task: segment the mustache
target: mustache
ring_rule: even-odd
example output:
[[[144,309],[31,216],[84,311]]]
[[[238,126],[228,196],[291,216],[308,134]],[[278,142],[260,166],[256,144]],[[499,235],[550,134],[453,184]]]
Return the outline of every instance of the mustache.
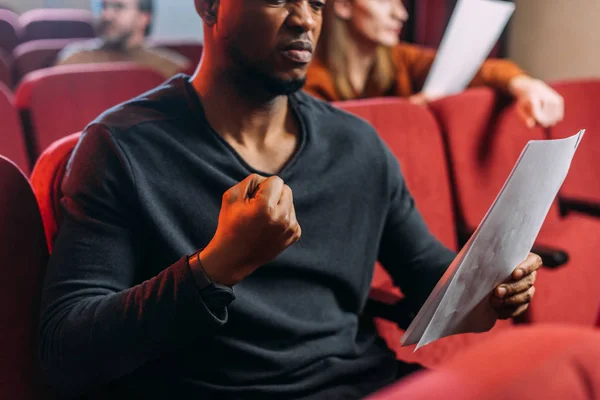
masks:
[[[314,49],[314,45],[312,41],[305,39],[295,39],[297,40],[288,41],[281,45],[281,50],[299,50],[308,51],[313,54]]]

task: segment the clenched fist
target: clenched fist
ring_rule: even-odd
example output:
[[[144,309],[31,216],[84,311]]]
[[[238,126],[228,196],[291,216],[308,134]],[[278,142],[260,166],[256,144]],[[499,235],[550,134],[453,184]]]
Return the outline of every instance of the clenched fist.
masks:
[[[200,254],[201,263],[207,276],[212,280],[223,285],[232,286],[246,277],[259,267],[271,261],[289,246],[298,241],[301,235],[301,229],[297,221],[293,201],[292,190],[277,176],[266,178],[254,173],[224,193],[216,232],[212,240]]]

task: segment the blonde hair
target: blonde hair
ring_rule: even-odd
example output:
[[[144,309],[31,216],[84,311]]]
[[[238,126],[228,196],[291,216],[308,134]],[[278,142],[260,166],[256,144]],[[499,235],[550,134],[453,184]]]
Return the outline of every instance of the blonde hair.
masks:
[[[348,63],[345,51],[347,42],[349,38],[346,22],[335,14],[333,4],[335,0],[329,0],[323,12],[323,21],[321,34],[316,51],[317,58],[332,75],[335,87],[341,100],[350,100],[361,96],[370,97],[381,95],[391,89],[395,82],[395,67],[393,62],[390,48],[383,46],[377,46],[375,61],[369,74],[362,94],[356,93],[350,81],[347,67]]]

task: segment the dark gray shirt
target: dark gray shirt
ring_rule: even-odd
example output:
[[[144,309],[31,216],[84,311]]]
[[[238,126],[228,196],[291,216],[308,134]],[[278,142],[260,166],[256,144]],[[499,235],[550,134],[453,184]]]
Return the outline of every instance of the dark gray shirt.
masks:
[[[376,369],[392,371],[395,360],[369,322],[360,317],[368,296],[374,263],[379,259],[415,307],[420,306],[455,255],[430,235],[407,189],[396,160],[369,123],[300,92],[289,96],[290,105],[302,124],[297,152],[278,175],[293,189],[295,207],[302,230],[302,239],[231,289],[223,287],[200,289],[193,279],[185,257],[208,243],[215,232],[223,192],[255,171],[208,125],[201,104],[186,76],[180,75],[149,93],[106,112],[86,129],[70,162],[63,185],[65,217],[54,248],[44,286],[41,325],[41,359],[50,382],[65,393],[80,394],[112,386],[114,392],[161,398],[253,398],[269,395],[278,398],[301,398],[333,385],[355,385]],[[392,373],[380,375],[381,385],[391,382]]]

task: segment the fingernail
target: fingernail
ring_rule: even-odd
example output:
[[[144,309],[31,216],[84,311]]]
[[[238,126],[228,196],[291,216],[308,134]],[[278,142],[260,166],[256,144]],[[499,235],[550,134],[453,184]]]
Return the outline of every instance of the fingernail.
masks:
[[[497,295],[499,298],[503,298],[505,295],[507,291],[505,287],[499,287],[497,290]]]
[[[516,279],[520,279],[524,274],[524,270],[520,268],[516,270],[514,276]]]

